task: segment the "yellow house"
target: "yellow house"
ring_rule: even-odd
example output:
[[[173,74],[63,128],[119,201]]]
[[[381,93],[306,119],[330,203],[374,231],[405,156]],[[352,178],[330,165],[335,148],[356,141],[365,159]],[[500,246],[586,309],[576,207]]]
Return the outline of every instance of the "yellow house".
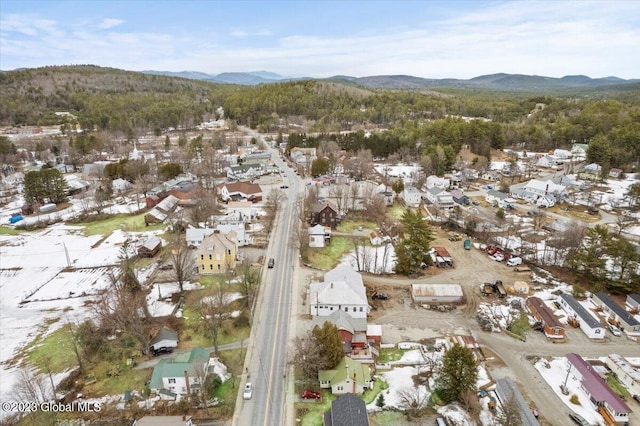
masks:
[[[235,268],[236,264],[237,244],[237,236],[233,231],[226,234],[216,232],[204,238],[203,242],[196,251],[196,257],[199,273],[203,275],[218,274],[224,273]]]

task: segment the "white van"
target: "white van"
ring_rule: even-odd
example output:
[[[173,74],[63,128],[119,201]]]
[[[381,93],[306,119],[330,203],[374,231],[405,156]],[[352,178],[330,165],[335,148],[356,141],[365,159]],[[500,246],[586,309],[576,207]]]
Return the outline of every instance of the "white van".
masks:
[[[521,257],[513,257],[509,259],[508,259],[506,263],[507,266],[516,266],[521,265],[523,260],[522,259]]]

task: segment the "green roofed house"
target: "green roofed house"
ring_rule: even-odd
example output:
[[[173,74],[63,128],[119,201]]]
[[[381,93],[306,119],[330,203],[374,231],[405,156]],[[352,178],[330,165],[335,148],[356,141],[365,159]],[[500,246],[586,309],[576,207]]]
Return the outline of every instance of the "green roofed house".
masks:
[[[208,372],[210,353],[208,350],[201,348],[195,348],[188,352],[179,354],[169,359],[164,359],[160,360],[153,370],[150,385],[150,389],[156,393],[160,394],[162,390],[167,390],[178,395],[189,395],[195,393],[200,393],[201,387],[205,380]]]
[[[320,370],[318,374],[321,388],[331,388],[332,394],[343,394],[347,393],[362,394],[365,390],[374,388],[370,370],[368,366],[357,361],[347,357],[343,357],[336,367],[331,370]]]

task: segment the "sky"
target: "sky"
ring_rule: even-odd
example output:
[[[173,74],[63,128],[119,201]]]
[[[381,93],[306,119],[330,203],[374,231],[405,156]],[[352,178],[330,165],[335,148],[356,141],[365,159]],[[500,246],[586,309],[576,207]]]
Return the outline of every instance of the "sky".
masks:
[[[207,73],[267,71],[290,77],[329,77],[335,75],[364,76],[394,74],[404,74],[427,78],[469,78],[499,72],[557,77],[568,75],[587,75],[593,78],[615,76],[626,79],[640,78],[640,0],[614,1],[418,1],[218,1],[196,0],[26,1],[0,0],[0,70],[54,65],[91,64],[129,70],[196,71]]]

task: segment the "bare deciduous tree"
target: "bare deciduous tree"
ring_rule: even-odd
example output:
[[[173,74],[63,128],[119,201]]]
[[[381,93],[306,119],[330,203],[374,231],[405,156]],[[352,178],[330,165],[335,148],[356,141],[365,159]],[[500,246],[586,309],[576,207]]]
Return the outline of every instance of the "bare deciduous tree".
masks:
[[[213,342],[215,355],[219,355],[219,345],[218,341],[219,333],[224,321],[227,317],[229,313],[229,304],[232,300],[231,294],[225,291],[225,287],[222,283],[218,283],[212,290],[210,294],[201,300],[199,308],[202,319],[208,330],[211,334]]]
[[[428,392],[421,392],[418,387],[406,387],[398,390],[399,404],[408,416],[415,417],[419,416],[427,406],[428,398]]]
[[[217,214],[219,210],[216,196],[213,190],[209,190],[201,186],[199,186],[193,190],[193,198],[196,204],[190,208],[190,221],[195,224],[205,223],[209,220],[211,216]]]
[[[173,276],[177,282],[181,293],[184,291],[184,284],[188,281],[193,278],[197,267],[193,252],[186,247],[186,242],[176,241],[171,251],[171,263],[173,266]]]

